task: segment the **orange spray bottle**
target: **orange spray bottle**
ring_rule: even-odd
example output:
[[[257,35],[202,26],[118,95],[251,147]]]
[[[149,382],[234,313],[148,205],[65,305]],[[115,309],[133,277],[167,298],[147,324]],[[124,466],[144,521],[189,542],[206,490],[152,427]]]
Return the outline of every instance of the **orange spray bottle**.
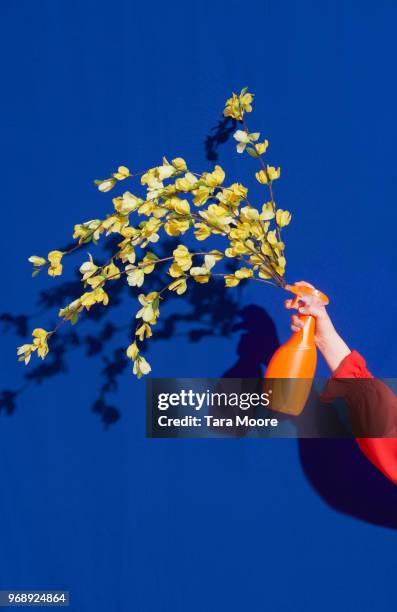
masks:
[[[286,343],[277,349],[270,361],[265,375],[265,388],[267,392],[271,391],[270,407],[274,410],[293,415],[298,416],[303,410],[310,392],[316,368],[317,358],[317,351],[314,338],[315,334],[315,318],[310,315],[298,315],[304,323],[303,329],[294,333]],[[321,299],[324,304],[328,304],[329,300],[326,295],[315,289],[304,285],[297,284],[284,286],[286,290],[292,292],[296,297],[292,305],[298,305],[300,296],[311,295]],[[266,379],[273,379],[268,381]]]

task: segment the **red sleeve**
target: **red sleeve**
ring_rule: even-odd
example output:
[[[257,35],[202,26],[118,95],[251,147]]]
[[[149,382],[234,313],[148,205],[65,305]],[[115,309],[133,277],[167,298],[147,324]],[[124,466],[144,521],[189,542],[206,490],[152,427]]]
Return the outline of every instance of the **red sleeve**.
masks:
[[[373,378],[373,376],[367,369],[365,360],[361,356],[357,351],[353,350],[351,353],[344,358],[338,367],[333,373],[332,378]]]
[[[387,477],[397,485],[397,438],[386,437],[388,438],[357,438],[357,442],[361,450],[372,463]],[[364,378],[368,379],[373,378],[372,374],[368,371],[365,361],[358,352],[352,351],[341,363],[333,374],[332,379],[349,378]],[[388,393],[387,400],[393,412],[396,412],[397,400],[394,395]]]

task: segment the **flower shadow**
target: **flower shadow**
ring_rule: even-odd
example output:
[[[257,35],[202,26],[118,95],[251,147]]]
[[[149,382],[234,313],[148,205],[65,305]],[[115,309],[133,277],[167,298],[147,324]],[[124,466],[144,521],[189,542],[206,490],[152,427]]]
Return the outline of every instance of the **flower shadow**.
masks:
[[[15,412],[19,397],[32,385],[41,385],[50,379],[68,372],[72,352],[77,349],[83,351],[86,358],[99,358],[102,362],[100,373],[101,384],[91,410],[98,416],[106,430],[121,418],[121,412],[108,396],[117,392],[120,380],[131,364],[124,351],[135,328],[130,311],[124,324],[121,317],[114,316],[113,309],[140,293],[143,289],[131,288],[125,283],[110,283],[107,289],[112,307],[112,313],[101,307],[94,307],[83,315],[78,325],[72,326],[68,323],[51,338],[49,354],[43,362],[32,361],[24,372],[21,386],[17,389],[7,388],[0,390],[0,413],[9,416]],[[161,315],[149,345],[176,336],[186,335],[189,342],[197,343],[209,336],[229,337],[236,331],[235,324],[238,317],[240,288],[232,291],[225,288],[223,280],[213,278],[210,285],[192,284],[187,294],[181,297],[172,292],[167,294],[167,302],[184,300],[184,311]],[[36,303],[37,311],[33,314],[0,313],[0,330],[5,334],[13,334],[16,345],[24,343],[35,323],[37,317],[53,316],[57,310],[81,294],[82,287],[79,275],[74,279],[64,281],[39,293]],[[164,285],[164,279],[156,270],[145,279],[145,291],[152,291]],[[177,241],[172,239],[164,242],[157,254],[161,257],[167,255],[176,247]],[[96,324],[95,331],[91,331],[90,324],[93,320]],[[54,328],[56,322],[51,320],[48,329]],[[106,245],[104,252],[112,249],[112,245]]]
[[[206,156],[207,160],[213,162],[217,161],[219,156],[218,151],[219,147],[228,141],[236,128],[237,122],[234,118],[226,117],[218,121],[217,125],[212,128],[206,138],[204,143]]]

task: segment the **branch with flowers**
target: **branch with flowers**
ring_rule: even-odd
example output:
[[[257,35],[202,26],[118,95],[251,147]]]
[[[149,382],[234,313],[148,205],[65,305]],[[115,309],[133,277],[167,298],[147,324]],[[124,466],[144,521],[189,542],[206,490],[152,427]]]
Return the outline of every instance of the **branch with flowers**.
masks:
[[[108,192],[121,183],[139,177],[145,192],[141,197],[128,190],[112,199],[114,210],[104,219],[96,219],[75,225],[73,236],[75,243],[68,251],[52,250],[46,257],[32,256],[28,259],[34,266],[33,277],[45,269],[52,278],[62,275],[64,257],[90,243],[96,244],[103,236],[118,235],[120,240],[115,251],[105,264],[97,265],[90,253],[79,269],[84,292],[59,311],[60,322],[51,332],[41,328],[34,329],[32,342],[17,348],[18,359],[28,365],[33,353],[44,359],[49,351],[48,342],[64,323],[76,324],[82,312],[98,304],[107,306],[110,300],[105,286],[113,282],[127,282],[130,287],[143,287],[146,279],[158,266],[167,266],[168,281],[160,290],[139,294],[138,299],[141,307],[136,314],[137,322],[132,340],[125,351],[133,363],[133,372],[139,378],[152,370],[142,353],[142,344],[153,335],[153,329],[160,315],[160,304],[169,291],[183,296],[191,283],[207,283],[214,277],[223,277],[226,287],[233,287],[247,279],[283,287],[286,264],[284,243],[281,237],[282,229],[290,223],[291,215],[289,211],[276,207],[272,183],[280,177],[280,169],[267,164],[264,157],[269,145],[268,140],[260,141],[260,133],[250,131],[246,121],[246,114],[252,111],[253,94],[245,88],[238,95],[234,93],[226,102],[223,116],[233,118],[241,124],[234,134],[238,153],[246,153],[257,160],[259,168],[255,174],[256,180],[267,188],[267,200],[258,208],[248,199],[248,188],[237,182],[224,186],[225,171],[217,164],[211,172],[198,173],[190,169],[183,158],[177,157],[170,162],[164,157],[161,165],[140,173],[133,174],[123,165],[108,179],[95,181],[99,192]],[[180,237],[181,242],[169,256],[160,258],[149,248],[165,236]],[[233,273],[216,272],[216,265],[226,258],[235,261],[237,267]],[[189,250],[182,242],[182,236],[193,234],[200,248]],[[220,249],[204,249],[200,246],[212,236],[220,242]]]

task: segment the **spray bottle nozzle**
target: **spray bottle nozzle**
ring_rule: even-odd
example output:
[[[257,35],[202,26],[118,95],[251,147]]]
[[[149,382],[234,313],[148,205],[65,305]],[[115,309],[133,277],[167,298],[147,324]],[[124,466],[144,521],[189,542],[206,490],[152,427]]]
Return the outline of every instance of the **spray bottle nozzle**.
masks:
[[[319,291],[313,287],[307,285],[303,285],[299,283],[295,283],[294,285],[285,285],[285,290],[289,291],[296,295],[298,299],[300,297],[306,295],[310,295],[319,298],[326,306],[329,302],[329,298],[323,293]]]

